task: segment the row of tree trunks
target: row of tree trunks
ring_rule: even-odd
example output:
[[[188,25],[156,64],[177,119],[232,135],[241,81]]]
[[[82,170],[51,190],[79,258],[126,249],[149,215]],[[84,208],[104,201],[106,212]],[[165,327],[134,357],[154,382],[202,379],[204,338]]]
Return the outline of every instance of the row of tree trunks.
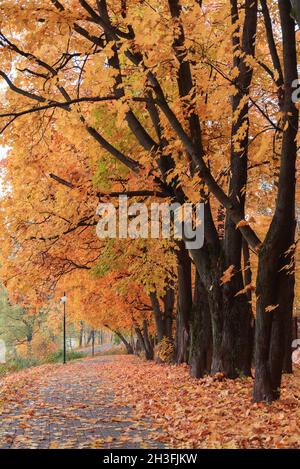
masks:
[[[291,99],[291,84],[297,77],[295,43],[295,26],[290,14],[290,2],[279,1],[279,5],[284,47],[284,118],[281,124],[284,129],[283,136],[279,185],[275,213],[270,229],[260,253],[257,286],[256,366],[254,397],[255,401],[270,400],[278,397],[282,371],[291,372],[292,313],[294,294],[294,276],[293,253],[290,249],[294,242],[295,228],[295,178],[296,138],[298,126],[298,113]],[[238,295],[246,286],[250,286],[251,278],[249,259],[249,251],[231,218],[226,216],[224,250],[210,244],[212,230],[206,228],[205,245],[199,252],[191,252],[194,261],[204,287],[201,295],[208,301],[202,305],[204,317],[208,303],[210,313],[213,349],[211,365],[211,373],[222,371],[226,376],[234,378],[240,374],[251,375],[254,321],[250,306],[251,288],[245,293]],[[192,366],[192,373],[199,377],[204,371],[205,367],[201,349],[205,344],[199,342],[198,356],[196,344],[204,329],[202,315],[196,314],[193,307],[188,328],[184,320],[183,308],[179,306],[177,341],[177,358],[179,362],[186,360],[188,343],[190,343],[190,358]],[[231,173],[229,195],[235,204],[238,200],[243,213],[245,203],[244,192],[247,179],[247,163],[248,131],[246,131],[237,151],[233,144],[231,152]],[[245,16],[241,47],[244,54],[254,56],[255,40],[257,20],[257,2],[250,0],[245,2]],[[252,71],[242,59],[235,59],[239,72],[236,85],[240,91],[233,97],[232,104],[233,114],[239,107],[241,101],[248,93],[252,78]],[[184,61],[179,70],[179,90],[182,97],[192,89],[192,80],[188,62]],[[246,101],[237,121],[233,124],[232,133],[235,136],[246,121],[248,129],[248,102]],[[219,281],[224,267],[234,266],[234,274],[231,280],[220,289]],[[190,132],[194,141],[201,134],[197,121],[190,122]],[[169,7],[174,18],[179,18],[179,2],[171,1]],[[184,45],[184,35],[182,30],[174,46],[177,50]],[[237,2],[231,1],[233,23],[238,20],[237,13]],[[179,298],[182,293],[181,265],[179,267]],[[248,268],[242,275],[242,251],[244,256],[244,266]],[[232,44],[237,47],[235,34]],[[184,338],[183,330],[188,331]]]
[[[206,292],[211,316],[213,342],[212,373],[222,371],[229,377],[235,378],[240,372],[249,376],[251,367],[251,327],[253,323],[247,295],[236,296],[237,292],[243,290],[244,284],[241,268],[241,259],[242,239],[240,233],[227,217],[226,230],[226,241],[224,249],[221,245],[218,232],[212,218],[209,201],[204,198],[205,206],[205,244],[198,252],[192,251],[192,256]],[[173,45],[175,54],[179,62],[178,77],[178,88],[180,97],[184,100],[194,89],[191,67],[184,53],[185,39],[183,29],[180,22],[181,6],[179,0],[169,0],[169,6],[171,14],[179,31]],[[188,355],[187,347],[190,339],[189,335],[190,331],[186,324],[187,313],[181,304],[182,288],[185,284],[181,277],[183,267],[179,264],[178,274],[179,278],[178,292],[179,304],[178,310],[179,314],[177,321],[179,328],[176,345],[178,362],[185,361]],[[246,5],[246,15],[243,41],[246,53],[253,54],[256,25],[257,2],[253,2],[249,0]],[[247,171],[247,156],[236,155],[232,148],[232,160],[237,167],[231,186],[232,198],[236,197],[242,190]],[[200,122],[193,108],[189,102],[188,126],[191,138],[201,154],[203,153]],[[233,112],[235,112],[245,92],[250,85],[252,74],[247,71],[245,65],[239,65],[243,91],[236,96],[233,101]],[[235,265],[236,274],[232,281],[223,288],[220,284],[220,279],[227,265]],[[242,124],[247,115],[248,107],[246,106],[232,133],[237,131]],[[186,309],[190,310],[190,299],[187,300]]]
[[[97,331],[95,330],[91,330],[89,326],[85,325],[83,321],[80,321],[80,326],[78,334],[78,344],[79,348],[83,347],[84,346],[88,346],[93,338],[98,345],[102,345],[103,341],[103,331],[101,330]]]
[[[233,63],[238,72],[235,80],[236,92],[232,97],[232,115],[238,115],[232,126],[228,202],[221,189],[212,183],[207,170],[203,178],[220,203],[227,207],[224,236],[221,240],[213,219],[208,195],[200,191],[200,199],[205,203],[204,246],[200,249],[187,252],[184,246],[180,246],[178,257],[178,289],[176,347],[176,359],[178,363],[190,361],[192,375],[199,377],[206,372],[214,373],[223,372],[227,377],[234,378],[241,374],[250,375],[253,356],[253,342],[254,320],[250,306],[251,296],[251,276],[248,242],[259,254],[259,260],[256,290],[257,300],[255,332],[255,376],[254,397],[255,401],[270,400],[278,398],[282,370],[291,371],[291,322],[294,293],[294,265],[291,247],[294,243],[295,227],[295,163],[297,150],[295,140],[298,128],[298,112],[291,100],[291,84],[297,77],[295,37],[295,25],[291,15],[291,1],[279,0],[279,6],[283,45],[284,82],[281,82],[280,63],[270,29],[271,24],[266,1],[261,2],[273,64],[281,87],[279,105],[284,117],[280,123],[282,143],[279,184],[275,212],[266,239],[261,247],[254,231],[250,237],[246,227],[241,230],[237,229],[236,219],[242,220],[245,215],[245,190],[247,182],[248,161],[249,95],[253,71],[248,57],[254,57],[257,25],[258,0],[246,0],[243,6],[243,14],[239,18],[240,7],[237,1],[231,0]],[[174,22],[173,50],[179,65],[177,78],[178,90],[186,116],[186,128],[191,144],[186,145],[191,173],[203,167],[201,160],[204,156],[200,120],[193,103],[196,91],[193,81],[192,69],[185,47],[185,37],[180,17],[182,8],[180,0],[168,0],[169,10]],[[156,337],[159,342],[165,337],[172,338],[172,319],[174,303],[174,290],[172,285],[160,301],[154,292],[150,296],[156,328]],[[147,109],[159,140],[158,165],[163,177],[173,167],[172,156],[164,153],[169,144],[161,134],[161,125],[156,105],[149,102]],[[153,140],[144,132],[140,135],[140,126],[132,112],[127,112],[126,119],[130,129],[146,151],[153,149]],[[148,333],[144,326],[135,330],[148,358],[152,356],[147,339]],[[189,256],[193,259],[197,272],[194,301],[191,292],[191,266]],[[172,184],[176,189],[168,188],[175,198],[182,204],[186,196],[178,184]],[[233,275],[227,283],[221,284],[222,274],[231,267]],[[116,48],[114,58],[109,64],[116,70],[120,70]],[[168,105],[161,100],[159,106],[169,120]],[[140,63],[140,58],[134,57],[133,63]],[[106,8],[101,14],[107,16]],[[120,84],[121,75],[117,74],[118,79]]]
[[[200,378],[205,372],[215,373],[222,372],[228,377],[234,378],[240,374],[251,375],[251,370],[254,320],[250,306],[251,291],[244,288],[251,284],[249,249],[241,237],[259,254],[259,260],[256,290],[257,300],[255,334],[255,376],[254,397],[255,401],[270,400],[278,398],[282,371],[291,369],[291,322],[294,294],[294,264],[292,247],[295,235],[295,165],[297,149],[295,141],[298,128],[298,112],[292,101],[292,83],[297,77],[295,34],[295,23],[291,16],[291,2],[287,0],[278,0],[282,33],[284,75],[280,73],[280,62],[272,36],[270,17],[266,1],[260,1],[265,22],[272,61],[279,78],[275,80],[280,86],[280,109],[284,116],[278,124],[281,147],[280,172],[275,212],[264,243],[260,246],[258,237],[248,225],[238,230],[235,223],[244,219],[248,163],[249,95],[253,72],[250,59],[254,58],[258,8],[258,0],[245,0],[243,7],[235,0],[230,0],[233,31],[233,65],[238,71],[234,83],[236,90],[232,97],[232,115],[238,118],[233,120],[231,140],[229,189],[228,197],[214,179],[206,163],[201,132],[201,123],[195,107],[197,89],[193,81],[193,72],[185,46],[185,37],[181,19],[182,5],[180,0],[168,0],[169,10],[174,23],[173,51],[178,63],[177,85],[186,121],[186,134],[181,128],[181,124],[169,108],[155,76],[148,72],[156,100],[147,104],[149,115],[158,138],[159,144],[154,141],[130,109],[126,114],[127,124],[139,144],[147,151],[157,150],[157,162],[167,189],[182,204],[185,200],[185,194],[179,184],[166,184],[165,174],[175,166],[172,156],[168,154],[168,144],[162,130],[157,105],[186,147],[191,175],[197,170],[211,192],[208,196],[202,189],[199,196],[205,204],[204,245],[201,249],[187,251],[181,245],[178,256],[178,298],[177,313],[176,356],[178,362],[190,361],[192,374]],[[172,326],[174,303],[174,289],[172,284],[166,290],[165,297],[160,300],[154,292],[150,296],[156,328],[156,337],[159,342],[165,337],[172,338]],[[113,57],[107,62],[116,72],[115,92],[118,97],[123,96],[117,41],[109,28],[104,28],[107,41],[113,43]],[[212,193],[227,209],[224,233],[224,239],[220,239],[217,227],[213,219],[209,198]],[[147,321],[140,327],[136,327],[136,333],[148,359],[153,357],[153,341],[149,338]],[[194,301],[191,292],[191,268],[189,256],[193,259],[197,272]],[[110,21],[105,0],[99,3],[99,13],[108,25]],[[144,54],[130,53],[133,65],[140,65]],[[220,278],[229,267],[234,275],[223,285]],[[248,270],[243,273],[242,255]]]
[[[295,32],[295,23],[291,16],[291,5],[289,1],[279,0],[279,7],[283,46],[284,84],[284,94],[283,115],[281,126],[283,130],[282,138],[279,181],[275,212],[266,238],[260,251],[257,282],[257,294],[255,370],[254,401],[271,401],[279,397],[284,355],[284,349],[288,355],[285,359],[285,365],[290,365],[289,352],[287,348],[291,342],[291,320],[293,312],[294,288],[294,268],[293,249],[296,225],[295,217],[296,163],[297,148],[296,141],[298,126],[299,113],[292,99],[292,82],[297,79],[297,62]]]
[[[266,238],[260,250],[255,232],[251,238],[245,236],[246,227],[242,230],[237,229],[235,213],[239,213],[238,220],[245,217],[245,191],[247,182],[248,162],[249,96],[253,73],[250,58],[254,58],[258,8],[258,0],[245,0],[243,7],[235,0],[230,0],[232,25],[233,66],[238,72],[234,81],[236,92],[232,97],[232,116],[238,116],[232,123],[229,182],[229,205],[207,175],[208,170],[201,175],[219,203],[227,207],[225,226],[221,237],[211,213],[209,196],[200,190],[200,198],[205,204],[205,241],[202,249],[186,251],[183,242],[178,253],[178,292],[175,347],[177,363],[190,362],[192,375],[199,377],[208,372],[212,373],[223,372],[227,377],[234,378],[241,374],[250,375],[253,362],[253,342],[254,320],[251,309],[251,275],[248,242],[259,254],[259,261],[256,291],[257,305],[255,332],[255,376],[254,399],[258,401],[278,398],[282,370],[291,371],[291,322],[294,292],[293,252],[288,249],[294,244],[295,224],[295,168],[296,148],[295,139],[298,128],[298,113],[291,100],[291,84],[297,77],[294,22],[290,15],[291,7],[290,1],[278,0],[282,28],[284,79],[272,32],[272,25],[266,1],[260,0],[273,66],[278,75],[275,81],[279,88],[279,105],[284,117],[278,125],[283,129],[280,173],[275,213]],[[193,81],[193,72],[185,46],[185,35],[181,21],[182,3],[178,0],[168,0],[169,10],[174,23],[173,51],[178,63],[177,86],[186,120],[185,125],[191,145],[186,145],[191,174],[203,166],[198,163],[204,156],[201,131],[201,123],[194,104],[197,90]],[[126,113],[126,121],[137,141],[146,151],[157,150],[157,163],[162,175],[163,182],[174,198],[182,204],[185,200],[185,195],[177,180],[168,185],[165,176],[174,166],[173,156],[168,154],[168,143],[163,135],[157,104],[171,123],[171,117],[166,110],[169,105],[161,100],[154,83],[152,88],[157,100],[147,104],[147,109],[159,142],[158,146],[141,125],[131,110]],[[165,337],[172,338],[172,325],[174,302],[174,289],[171,285],[166,291],[165,297],[160,300],[154,292],[150,296],[156,328],[156,338],[159,342]],[[147,358],[153,358],[153,342],[149,336],[146,322],[142,327],[136,327],[136,333]],[[120,97],[122,80],[117,47],[115,43],[113,57],[109,59],[109,65],[116,70],[115,93]],[[191,264],[190,255],[196,266],[195,294],[192,300]],[[99,3],[99,14],[110,24],[105,0]],[[221,284],[222,274],[231,267],[233,275],[227,283]],[[139,55],[133,55],[133,64],[139,64],[141,60]],[[108,29],[105,33],[108,41],[115,42]]]

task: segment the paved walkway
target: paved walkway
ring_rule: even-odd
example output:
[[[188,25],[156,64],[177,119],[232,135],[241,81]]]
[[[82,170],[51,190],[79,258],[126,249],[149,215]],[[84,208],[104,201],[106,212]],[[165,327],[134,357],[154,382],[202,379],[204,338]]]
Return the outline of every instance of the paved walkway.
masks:
[[[114,404],[113,391],[109,388],[109,383],[101,378],[101,366],[109,361],[117,360],[117,357],[98,357],[93,359],[86,359],[70,363],[64,366],[59,366],[45,376],[41,376],[35,383],[30,396],[27,391],[16,402],[0,403],[0,448],[14,449],[23,448],[162,448],[161,443],[155,442],[150,422],[140,422],[133,418],[133,410],[128,407],[118,407]]]

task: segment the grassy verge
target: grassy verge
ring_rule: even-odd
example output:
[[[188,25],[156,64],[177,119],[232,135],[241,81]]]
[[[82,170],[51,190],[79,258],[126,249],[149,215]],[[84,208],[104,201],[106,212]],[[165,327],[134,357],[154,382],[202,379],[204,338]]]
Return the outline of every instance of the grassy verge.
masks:
[[[8,374],[24,369],[49,363],[49,364],[54,363],[63,363],[63,351],[59,351],[50,354],[46,357],[41,359],[35,358],[23,358],[19,357],[11,360],[4,364],[0,364],[0,378]],[[85,355],[79,352],[69,351],[67,354],[67,361],[83,358]]]

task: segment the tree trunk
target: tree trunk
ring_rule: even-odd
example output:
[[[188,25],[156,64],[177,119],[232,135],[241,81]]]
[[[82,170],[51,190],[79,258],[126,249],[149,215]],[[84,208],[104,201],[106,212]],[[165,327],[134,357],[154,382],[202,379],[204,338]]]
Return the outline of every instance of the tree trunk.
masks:
[[[287,281],[286,289],[285,293],[286,297],[286,309],[291,312],[291,314],[287,314],[285,327],[284,344],[283,369],[283,373],[289,374],[293,373],[292,358],[292,352],[293,330],[293,318],[292,314],[293,310],[294,295],[295,281],[294,275],[291,275],[290,278],[286,279]]]
[[[248,302],[250,321],[250,325],[248,322],[248,331],[249,335],[248,346],[248,358],[245,358],[245,363],[249,363],[251,377],[252,375],[251,368],[254,367],[254,347],[255,325],[255,319],[253,314],[252,305],[253,288],[252,281],[252,273],[250,261],[250,251],[247,243],[243,238],[242,243],[243,250],[244,268],[244,283],[248,288],[246,294]]]
[[[168,286],[170,287],[167,287],[165,296],[163,297],[164,311],[163,322],[164,320],[164,336],[171,340],[173,339],[173,320],[174,312],[175,294],[173,286]]]
[[[121,341],[122,341],[126,348],[128,354],[133,354],[133,349],[132,345],[128,342],[124,336],[120,331],[112,329],[110,326],[106,325],[104,326],[106,327],[119,337]]]
[[[123,335],[123,334],[118,331],[114,331],[117,336],[118,336],[125,346],[128,354],[133,354],[133,350],[132,346],[126,339]]]
[[[86,343],[87,347],[91,342],[93,337],[93,330],[91,330],[88,335],[87,341]]]
[[[212,247],[205,242],[203,248],[199,250],[191,250],[191,254],[193,258],[202,283],[206,291],[205,299],[207,299],[210,312],[212,333],[213,350],[211,368],[211,374],[215,374],[223,371],[222,343],[223,323],[223,296],[222,287],[220,284],[220,279],[224,270],[223,267],[221,251],[217,252],[215,246]]]
[[[256,292],[258,297],[257,302],[255,346],[255,369],[254,402],[266,401],[270,402],[279,397],[279,392],[280,388],[286,337],[289,324],[289,319],[292,313],[293,295],[288,287],[288,283],[294,280],[285,269],[283,270],[291,259],[287,259],[285,253],[288,249],[287,244],[291,245],[287,238],[284,240],[285,235],[292,234],[294,228],[285,226],[283,234],[278,233],[278,226],[276,218],[272,223],[268,236],[260,253],[258,274]]]
[[[189,328],[189,324],[192,306],[192,293],[191,270],[191,261],[188,252],[185,247],[184,242],[180,242],[179,250],[177,254],[178,278],[178,293],[177,304],[176,327],[176,341],[175,345],[176,361],[179,364],[188,361],[188,355],[189,337],[190,333]]]
[[[80,323],[79,339],[79,348],[81,348],[83,344],[83,334],[84,326],[82,320]]]
[[[292,340],[297,340],[298,338],[298,317],[296,316],[297,317],[293,317],[292,324]]]
[[[149,358],[149,359],[153,359],[154,355],[154,351],[153,344],[149,336],[148,327],[148,323],[146,319],[144,319],[143,322],[143,335],[145,346],[147,350],[147,354]]]
[[[165,325],[166,325],[163,316],[159,302],[159,301],[155,292],[151,292],[150,294],[150,298],[154,315],[154,317],[156,328],[157,341],[160,342],[166,334]]]
[[[149,360],[153,360],[154,355],[153,348],[154,347],[148,347],[143,334],[139,326],[136,326],[135,329],[138,339],[143,351],[144,351],[146,359]]]
[[[190,324],[191,338],[189,363],[191,367],[190,371],[191,375],[197,378],[201,378],[206,373],[210,373],[212,358],[212,333],[210,312],[207,295],[207,292],[200,280],[199,274],[196,272],[195,287],[195,292]]]

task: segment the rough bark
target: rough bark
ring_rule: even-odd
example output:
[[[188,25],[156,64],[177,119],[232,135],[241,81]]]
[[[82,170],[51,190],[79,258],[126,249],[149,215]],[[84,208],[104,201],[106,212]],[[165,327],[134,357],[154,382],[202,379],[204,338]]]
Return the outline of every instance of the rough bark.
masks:
[[[184,242],[180,242],[179,249],[177,252],[178,285],[177,311],[176,320],[176,342],[175,346],[176,362],[179,363],[187,362],[188,356],[189,334],[190,336],[189,326],[192,304],[192,293],[191,270],[191,261],[188,252],[185,247]]]
[[[191,337],[189,363],[191,367],[190,371],[191,375],[197,378],[201,378],[205,373],[210,373],[212,358],[212,333],[210,312],[206,289],[200,280],[199,274],[196,273],[194,298],[190,324]]]
[[[286,298],[286,306],[288,310],[291,314],[287,314],[285,326],[284,331],[284,344],[283,367],[283,373],[289,374],[293,373],[292,356],[293,327],[293,318],[292,313],[293,309],[294,296],[295,280],[293,275],[286,279],[287,283],[285,292]]]
[[[222,346],[223,320],[223,295],[222,288],[220,284],[220,278],[224,270],[222,255],[217,249],[215,245],[210,246],[206,241],[203,249],[191,251],[192,257],[195,263],[202,283],[206,291],[206,296],[210,312],[212,328],[212,335],[213,349],[211,369],[211,373],[214,374],[223,371]]]

